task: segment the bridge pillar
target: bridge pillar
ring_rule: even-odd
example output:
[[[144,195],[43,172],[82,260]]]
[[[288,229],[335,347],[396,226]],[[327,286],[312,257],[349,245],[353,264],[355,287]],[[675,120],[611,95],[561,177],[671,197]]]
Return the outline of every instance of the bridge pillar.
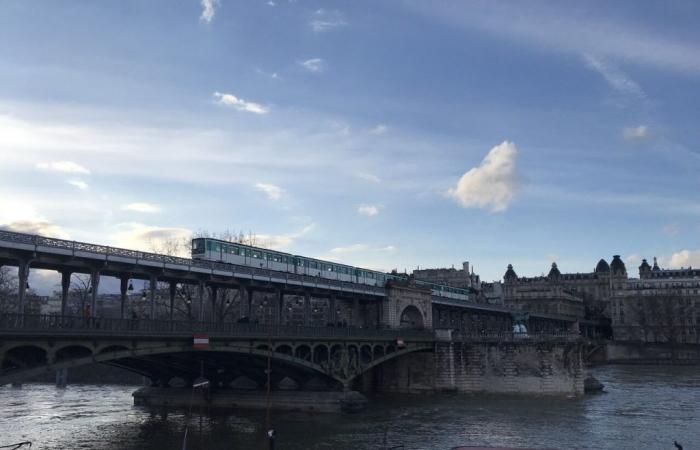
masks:
[[[124,277],[120,277],[120,318],[124,320],[125,314],[125,308],[128,289],[129,283],[129,277]]]
[[[210,318],[211,322],[216,322],[216,305],[218,294],[218,287],[213,285],[211,285],[209,291],[209,297],[211,305],[211,309]]]
[[[246,290],[244,286],[239,286],[239,318],[249,317],[248,299],[246,294]]]
[[[197,287],[197,294],[199,306],[198,317],[198,321],[203,322],[204,320],[204,293],[205,285],[204,281],[200,281]]]
[[[329,300],[329,308],[328,321],[334,325],[335,326],[337,321],[336,300],[335,294],[331,294]]]
[[[174,306],[176,293],[177,283],[172,281],[169,284],[169,321],[172,322],[174,318]]]
[[[20,260],[18,270],[18,280],[19,284],[18,289],[18,306],[17,306],[19,314],[24,314],[26,292],[28,281],[30,266],[30,260]]]
[[[61,316],[65,316],[66,312],[68,295],[69,293],[71,277],[72,273],[69,271],[61,271]]]
[[[274,321],[275,319],[275,324],[280,325],[282,324],[282,313],[284,305],[284,293],[282,289],[277,289],[275,297],[275,313]]]
[[[94,318],[97,316],[96,311],[96,304],[99,286],[100,278],[100,271],[94,268],[91,272],[91,277],[90,281],[91,285],[91,312],[90,317]]]
[[[152,275],[150,278],[149,288],[150,292],[149,301],[149,318],[154,321],[155,317],[155,301],[157,282],[157,277]]]
[[[311,304],[310,293],[307,291],[304,292],[304,297],[303,322],[305,326],[309,326],[311,321]]]

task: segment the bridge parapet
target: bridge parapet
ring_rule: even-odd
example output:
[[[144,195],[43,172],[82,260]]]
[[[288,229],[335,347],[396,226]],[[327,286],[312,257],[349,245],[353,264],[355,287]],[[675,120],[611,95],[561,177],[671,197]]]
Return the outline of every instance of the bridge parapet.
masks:
[[[177,337],[190,336],[196,333],[205,333],[212,337],[228,338],[255,339],[270,337],[278,339],[283,338],[324,339],[341,340],[345,339],[358,340],[395,340],[433,342],[434,332],[426,330],[341,327],[324,327],[281,325],[271,325],[248,323],[146,320],[82,317],[76,316],[0,314],[0,336],[73,336],[88,337],[93,336],[98,338],[131,336],[136,337]]]

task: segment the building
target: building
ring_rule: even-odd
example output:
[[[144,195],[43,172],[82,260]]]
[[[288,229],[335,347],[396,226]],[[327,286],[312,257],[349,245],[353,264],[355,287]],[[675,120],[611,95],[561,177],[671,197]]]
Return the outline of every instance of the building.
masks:
[[[700,335],[698,328],[700,324],[700,270],[691,268],[671,269],[660,269],[655,257],[653,266],[648,265],[647,260],[643,260],[639,268],[639,279],[628,279],[625,289],[615,291],[611,299],[611,316],[614,335],[617,340],[663,343],[700,343]]]
[[[581,318],[585,318],[585,308],[584,299],[580,296],[565,283],[556,263],[553,263],[548,275],[539,277],[519,278],[510,263],[504,276],[504,305],[523,311],[551,314],[566,315]]]
[[[525,307],[525,303],[537,307],[540,312],[567,311],[573,315],[593,319],[610,318],[610,300],[616,291],[626,289],[628,278],[626,267],[619,254],[614,256],[610,264],[604,259],[599,260],[593,271],[584,273],[561,273],[554,262],[547,276],[519,278],[515,272],[513,266],[509,265],[504,278],[504,299],[506,304],[510,304],[516,307]]]
[[[448,268],[424,269],[417,269],[413,271],[413,277],[417,280],[429,282],[469,290],[477,294],[481,289],[480,277],[474,273],[473,266],[470,273],[470,262],[462,262],[462,269]]]

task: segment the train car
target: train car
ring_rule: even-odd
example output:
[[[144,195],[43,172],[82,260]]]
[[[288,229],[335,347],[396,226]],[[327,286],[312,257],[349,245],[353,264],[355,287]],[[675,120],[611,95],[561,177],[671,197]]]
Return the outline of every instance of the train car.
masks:
[[[238,243],[234,243],[210,238],[196,238],[192,240],[192,259],[204,259],[221,262],[294,273],[294,255],[287,253],[271,250],[263,249]]]
[[[256,267],[330,279],[357,283],[375,286],[384,286],[390,276],[382,272],[365,269],[343,264],[271,250],[210,238],[194,238],[192,242],[192,259],[203,259],[252,267]]]

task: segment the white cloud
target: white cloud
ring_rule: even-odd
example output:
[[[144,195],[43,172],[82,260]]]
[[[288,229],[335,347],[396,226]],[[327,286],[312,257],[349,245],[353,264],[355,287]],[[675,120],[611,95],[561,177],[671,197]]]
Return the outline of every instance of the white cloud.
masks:
[[[168,242],[189,239],[193,236],[191,230],[173,227],[164,227],[152,226],[134,222],[117,224],[110,236],[111,245],[118,247],[149,252],[168,247]],[[174,256],[180,256],[187,257],[189,252],[185,249],[181,249],[181,253]]]
[[[263,192],[267,196],[270,201],[276,201],[280,200],[285,191],[280,187],[276,185],[267,183],[263,183],[258,182],[254,186],[256,190]]]
[[[669,236],[675,236],[679,234],[680,230],[679,226],[678,225],[674,223],[670,223],[663,226],[663,233]]]
[[[675,253],[671,256],[669,260],[669,264],[671,268],[694,267],[700,267],[700,250],[689,250],[685,249]]]
[[[394,252],[397,250],[395,246],[391,245],[380,247],[372,247],[367,244],[353,244],[348,246],[342,247],[337,247],[330,250],[330,254],[331,253],[335,255],[352,253],[367,252],[383,253]]]
[[[638,98],[645,98],[646,96],[640,85],[631,79],[623,72],[613,64],[607,63],[600,59],[588,54],[584,55],[587,66],[600,74],[612,88],[618,92],[634,96]]]
[[[135,202],[123,205],[122,205],[121,209],[126,211],[130,211],[144,213],[157,213],[161,212],[160,206],[154,204],[143,202]]]
[[[277,5],[276,4],[274,1],[270,0],[266,3],[269,6],[273,7]]]
[[[58,238],[63,239],[70,239],[70,235],[61,227],[37,212],[33,206],[25,201],[19,200],[12,200],[6,197],[0,196],[0,228],[12,231]]]
[[[216,102],[221,105],[229,107],[232,107],[237,110],[257,114],[265,114],[269,112],[269,108],[260,104],[246,101],[232,94],[216,92],[212,95],[217,99]]]
[[[388,131],[388,127],[384,124],[377,124],[377,125],[369,130],[370,134],[380,135],[385,133]]]
[[[377,176],[373,174],[364,172],[361,172],[356,174],[357,177],[370,182],[375,183],[380,183],[382,180]]]
[[[360,205],[357,210],[357,212],[361,215],[367,216],[369,217],[376,216],[379,212],[379,207],[375,205]]]
[[[627,141],[639,141],[647,139],[650,135],[649,132],[648,127],[644,125],[641,125],[636,127],[627,127],[623,129],[623,138]]]
[[[21,220],[5,224],[0,224],[0,228],[11,231],[36,235],[40,235],[46,237],[52,237],[60,239],[70,239],[70,236],[63,228],[56,224],[49,221],[39,221]]]
[[[35,166],[42,170],[52,171],[66,173],[83,174],[90,175],[90,170],[83,166],[77,163],[70,161],[56,161],[54,162],[43,163],[39,163]]]
[[[85,182],[81,180],[69,180],[68,183],[69,184],[76,187],[81,190],[87,190],[90,186]]]
[[[208,23],[211,23],[215,15],[215,9],[219,4],[219,0],[201,0],[201,5],[203,9],[200,17],[200,21]]]
[[[320,9],[313,13],[313,15],[309,25],[314,32],[320,33],[332,30],[347,25],[343,14],[338,11],[328,11]]]
[[[515,195],[518,184],[518,179],[515,162],[517,154],[517,149],[513,142],[504,141],[490,150],[479,166],[471,169],[462,176],[455,187],[448,190],[447,194],[466,208],[474,207],[483,208],[488,208],[493,212],[500,212],[506,210]]]
[[[310,72],[315,73],[322,73],[325,69],[325,61],[321,58],[312,58],[299,62],[299,63],[303,68]]]
[[[642,259],[643,259],[641,255],[635,253],[635,254],[628,255],[625,259],[625,263],[628,268],[628,269],[631,273],[631,269],[634,268],[638,267],[641,263]]]

